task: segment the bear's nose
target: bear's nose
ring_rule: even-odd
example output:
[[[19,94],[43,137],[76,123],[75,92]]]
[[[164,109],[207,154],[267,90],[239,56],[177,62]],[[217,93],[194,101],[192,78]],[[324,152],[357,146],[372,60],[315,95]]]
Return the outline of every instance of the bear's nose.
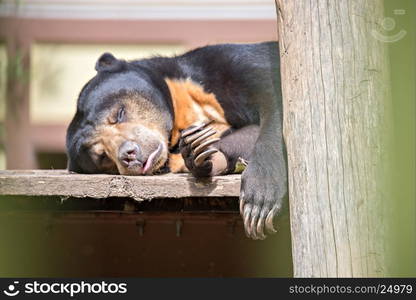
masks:
[[[119,149],[119,153],[118,158],[122,165],[129,168],[130,167],[142,167],[143,163],[139,160],[140,154],[140,148],[137,143],[130,141],[126,141],[124,142],[123,142]]]

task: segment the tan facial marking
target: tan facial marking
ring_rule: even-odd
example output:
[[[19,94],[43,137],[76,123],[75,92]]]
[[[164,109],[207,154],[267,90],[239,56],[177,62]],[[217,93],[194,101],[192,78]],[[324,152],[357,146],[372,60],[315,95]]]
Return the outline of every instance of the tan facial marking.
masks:
[[[144,159],[151,153],[156,150],[159,144],[163,145],[161,154],[158,160],[154,162],[152,170],[157,170],[166,162],[168,154],[167,148],[168,142],[168,133],[163,128],[165,120],[161,118],[167,117],[162,113],[149,101],[142,98],[138,100],[139,95],[131,94],[127,94],[122,99],[118,99],[120,104],[114,106],[110,112],[105,117],[100,126],[97,127],[94,136],[91,140],[92,145],[91,150],[97,154],[105,152],[107,155],[116,166],[120,174],[129,174],[130,171],[125,168],[121,163],[119,159],[119,150],[121,145],[126,141],[132,141],[137,143],[145,156]],[[123,106],[127,119],[120,123],[115,123],[118,110]]]

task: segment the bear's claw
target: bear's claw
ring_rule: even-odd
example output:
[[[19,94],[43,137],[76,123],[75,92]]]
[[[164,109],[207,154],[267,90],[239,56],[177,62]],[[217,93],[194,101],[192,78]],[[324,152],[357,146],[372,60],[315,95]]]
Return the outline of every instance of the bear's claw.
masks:
[[[212,155],[219,150],[211,146],[220,140],[220,138],[210,138],[218,132],[215,129],[208,125],[214,121],[210,121],[205,123],[194,125],[186,129],[181,132],[181,140],[180,144],[181,152],[183,154],[187,167],[192,171],[196,168],[200,168]],[[207,165],[203,168],[206,169]]]

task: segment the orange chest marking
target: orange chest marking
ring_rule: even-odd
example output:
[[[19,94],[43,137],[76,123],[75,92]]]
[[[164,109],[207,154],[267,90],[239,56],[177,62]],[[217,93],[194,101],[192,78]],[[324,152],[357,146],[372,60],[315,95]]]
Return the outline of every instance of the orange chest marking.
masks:
[[[165,79],[170,91],[172,99],[174,111],[174,124],[171,137],[170,144],[175,145],[179,141],[180,131],[187,128],[194,123],[205,122],[211,120],[215,121],[211,124],[217,131],[217,136],[219,136],[230,127],[225,118],[224,111],[213,93],[209,93],[205,92],[202,86],[188,79],[184,80],[179,80]]]

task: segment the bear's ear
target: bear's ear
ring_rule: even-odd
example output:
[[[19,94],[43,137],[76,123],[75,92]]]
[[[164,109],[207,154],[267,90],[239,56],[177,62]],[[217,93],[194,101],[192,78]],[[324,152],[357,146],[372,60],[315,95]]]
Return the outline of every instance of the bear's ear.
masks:
[[[118,71],[121,67],[123,63],[123,61],[117,59],[110,53],[103,53],[97,61],[95,67],[96,71],[99,72],[104,71],[111,72]]]

